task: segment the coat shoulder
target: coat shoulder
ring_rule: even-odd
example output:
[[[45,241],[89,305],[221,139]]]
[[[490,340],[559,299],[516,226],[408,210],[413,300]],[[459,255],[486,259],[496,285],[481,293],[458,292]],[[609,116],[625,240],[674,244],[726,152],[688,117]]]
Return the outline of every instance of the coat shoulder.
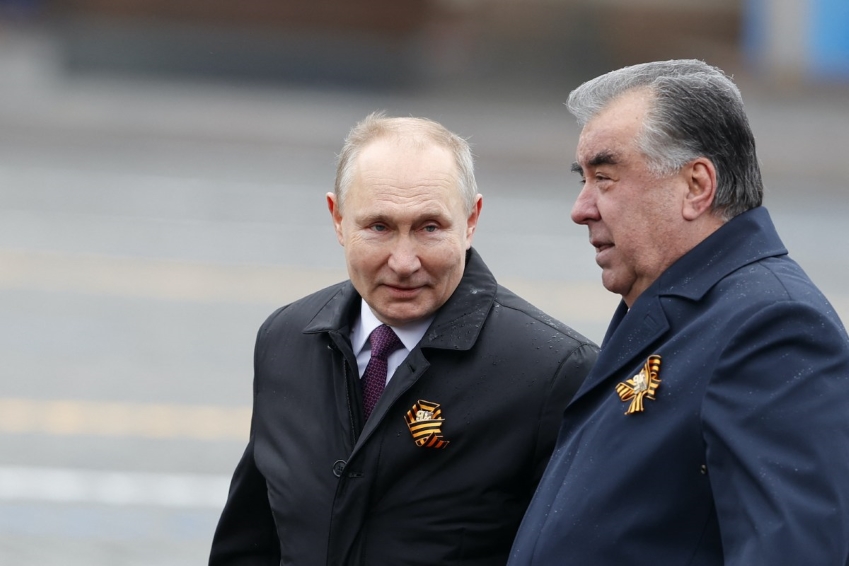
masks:
[[[723,299],[738,309],[743,306],[755,311],[778,302],[787,302],[810,306],[818,310],[829,311],[833,310],[827,299],[799,265],[787,256],[766,258],[742,267],[720,280],[711,292],[712,296],[718,300]]]
[[[349,299],[348,295],[351,288],[350,283],[345,281],[327,287],[279,308],[269,315],[263,323],[259,332],[260,336],[270,332],[285,329],[294,329],[300,332],[314,320],[317,314],[321,312],[334,301],[339,301],[341,309]]]
[[[561,321],[551,316],[503,286],[498,285],[495,296],[494,303],[507,311],[505,315],[514,324],[521,324],[518,328],[525,327],[529,333],[541,333],[548,334],[552,331],[556,332],[560,337],[572,343],[575,348],[586,346],[597,351],[597,345],[592,341]]]

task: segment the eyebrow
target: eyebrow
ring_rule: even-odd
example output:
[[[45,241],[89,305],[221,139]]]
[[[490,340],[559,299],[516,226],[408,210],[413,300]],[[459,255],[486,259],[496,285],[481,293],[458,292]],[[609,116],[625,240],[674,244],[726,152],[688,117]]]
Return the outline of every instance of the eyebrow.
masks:
[[[614,165],[618,163],[618,160],[616,154],[610,151],[601,151],[593,156],[588,162],[589,165],[594,167],[601,165]]]
[[[615,153],[611,151],[605,150],[594,155],[588,162],[588,166],[595,167],[602,165],[615,165],[619,162]],[[584,173],[583,167],[576,161],[571,164],[570,171],[573,173],[577,173],[583,175]]]
[[[355,220],[358,224],[363,226],[378,223],[389,224],[393,224],[398,221],[397,217],[381,211],[364,214],[363,216],[354,216]],[[421,211],[415,216],[414,223],[418,222],[434,220],[445,222],[447,218],[445,211],[438,207],[434,207]]]

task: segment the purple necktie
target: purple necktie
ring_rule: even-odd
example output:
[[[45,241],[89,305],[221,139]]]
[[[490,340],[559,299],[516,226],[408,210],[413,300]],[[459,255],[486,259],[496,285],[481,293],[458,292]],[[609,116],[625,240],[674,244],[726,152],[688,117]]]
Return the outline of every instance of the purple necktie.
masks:
[[[363,391],[363,404],[365,419],[368,419],[384,389],[387,376],[387,358],[394,351],[403,346],[401,341],[390,327],[384,324],[376,328],[371,334],[369,340],[371,344],[371,356],[363,375],[361,383]]]

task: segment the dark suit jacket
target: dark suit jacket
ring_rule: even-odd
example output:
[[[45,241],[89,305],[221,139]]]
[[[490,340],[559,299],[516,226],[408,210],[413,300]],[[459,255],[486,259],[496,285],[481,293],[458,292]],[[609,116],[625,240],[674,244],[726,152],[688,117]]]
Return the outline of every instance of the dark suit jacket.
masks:
[[[628,310],[621,304],[604,340],[598,362],[567,409],[557,447],[524,520],[511,553],[510,565],[783,565],[846,565],[849,557],[849,349],[846,331],[828,302],[786,252],[765,209],[759,207],[733,219],[673,265]],[[661,355],[660,382],[654,400],[644,399],[644,412],[624,415],[629,404],[620,399],[615,387],[638,373],[649,355]]]
[[[517,528],[553,448],[563,409],[595,361],[597,348],[589,341],[498,285],[478,255],[471,249],[463,279],[420,342],[394,374],[370,419],[363,424],[359,378],[348,337],[361,300],[349,282],[338,284],[276,311],[261,327],[256,345],[254,407],[250,441],[235,473],[227,503],[214,538],[210,564],[379,565],[504,565]],[[446,448],[417,447],[404,416],[421,400],[439,403],[444,420],[440,429]]]

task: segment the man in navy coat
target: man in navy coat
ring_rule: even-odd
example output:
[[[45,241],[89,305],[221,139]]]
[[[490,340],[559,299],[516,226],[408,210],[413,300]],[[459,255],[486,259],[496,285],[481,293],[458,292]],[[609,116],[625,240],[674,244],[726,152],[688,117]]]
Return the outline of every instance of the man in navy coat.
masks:
[[[623,298],[605,336],[598,361],[566,410],[555,450],[515,539],[509,565],[522,565],[849,565],[849,337],[831,305],[786,251],[762,202],[762,184],[753,138],[737,87],[723,72],[697,60],[648,63],[621,69],[589,81],[571,93],[568,106],[582,126],[574,167],[584,184],[571,213],[573,221],[587,226],[605,287]]]

